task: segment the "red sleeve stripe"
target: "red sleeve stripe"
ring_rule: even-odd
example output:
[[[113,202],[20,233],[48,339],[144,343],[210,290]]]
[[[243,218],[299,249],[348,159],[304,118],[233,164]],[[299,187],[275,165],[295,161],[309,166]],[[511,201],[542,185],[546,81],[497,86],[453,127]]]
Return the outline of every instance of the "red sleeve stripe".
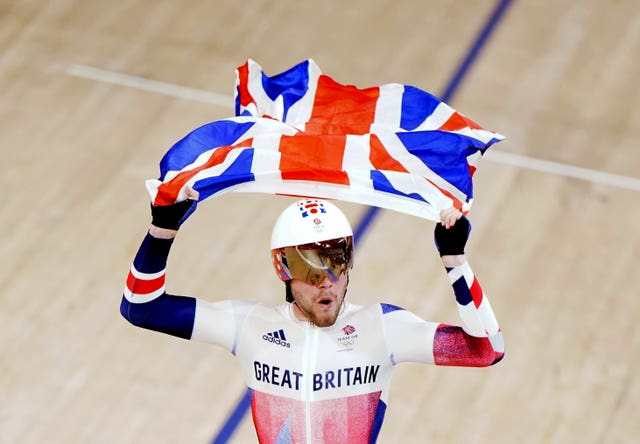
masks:
[[[477,280],[474,275],[472,286],[471,284],[470,291],[475,307],[478,309],[483,300],[483,291],[479,284],[478,280]]]
[[[165,268],[157,272],[153,273],[147,273],[137,270],[133,264],[130,269],[130,274],[132,274],[135,279],[144,280],[153,280],[160,277],[164,276],[166,272]]]
[[[144,295],[155,292],[161,288],[163,288],[165,284],[165,274],[157,278],[149,280],[144,280],[135,278],[132,272],[130,272],[127,279],[127,287],[132,294],[137,294]]]
[[[127,278],[124,293],[125,298],[131,302],[136,303],[141,303],[148,302],[162,295],[165,291],[165,271],[163,270],[160,272],[151,274],[141,273],[132,266]]]

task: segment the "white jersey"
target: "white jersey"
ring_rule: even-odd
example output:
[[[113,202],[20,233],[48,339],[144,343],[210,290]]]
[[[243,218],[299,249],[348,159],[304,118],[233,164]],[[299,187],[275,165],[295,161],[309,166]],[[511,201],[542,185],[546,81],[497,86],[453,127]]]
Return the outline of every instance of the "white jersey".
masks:
[[[365,443],[378,433],[384,414],[393,365],[398,361],[411,360],[433,363],[432,342],[438,324],[422,321],[411,313],[391,305],[379,304],[366,307],[345,303],[334,325],[322,328],[295,318],[290,304],[273,307],[239,301],[227,301],[212,303],[198,301],[192,339],[218,344],[233,353],[239,361],[247,384],[252,391],[252,412],[260,442],[306,442]]]

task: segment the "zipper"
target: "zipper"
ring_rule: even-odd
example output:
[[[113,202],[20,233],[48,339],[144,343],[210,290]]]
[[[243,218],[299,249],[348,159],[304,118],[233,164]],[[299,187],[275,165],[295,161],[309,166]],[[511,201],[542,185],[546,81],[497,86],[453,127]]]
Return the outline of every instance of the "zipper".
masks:
[[[312,437],[311,402],[313,395],[313,372],[316,367],[317,353],[317,348],[319,329],[310,322],[306,322],[304,351],[302,356],[303,362],[302,364],[305,383],[304,384],[305,414],[305,425],[306,443],[313,444]]]

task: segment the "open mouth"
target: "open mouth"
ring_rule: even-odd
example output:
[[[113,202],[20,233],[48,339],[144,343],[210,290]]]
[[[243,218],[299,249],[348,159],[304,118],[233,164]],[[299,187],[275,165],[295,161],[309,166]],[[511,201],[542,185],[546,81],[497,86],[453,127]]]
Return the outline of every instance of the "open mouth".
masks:
[[[331,298],[324,298],[320,300],[319,303],[326,306],[330,305],[333,301]]]

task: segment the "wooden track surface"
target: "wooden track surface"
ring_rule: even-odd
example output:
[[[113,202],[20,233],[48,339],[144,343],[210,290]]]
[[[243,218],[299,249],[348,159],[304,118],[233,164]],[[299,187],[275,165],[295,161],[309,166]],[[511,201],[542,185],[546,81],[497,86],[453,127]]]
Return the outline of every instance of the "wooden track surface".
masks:
[[[235,67],[252,57],[273,74],[310,56],[338,81],[363,87],[390,82],[409,83],[440,94],[493,7],[494,1],[449,0],[261,1],[160,1],[0,0],[0,149],[3,157],[1,221],[6,233],[0,245],[0,334],[0,443],[209,443],[245,389],[232,357],[215,347],[182,341],[131,327],[118,313],[121,292],[130,263],[150,221],[144,180],[157,176],[157,161],[172,143],[200,124],[229,115]],[[640,9],[636,0],[565,0],[537,2],[514,1],[451,103],[484,126],[509,137],[488,152],[477,171],[469,259],[491,300],[505,334],[507,354],[502,364],[486,369],[449,369],[410,364],[397,367],[379,443],[632,443],[640,436],[637,408],[640,401],[640,272],[640,87]],[[169,261],[169,291],[212,299],[243,297],[278,303],[283,299],[282,286],[273,275],[267,250],[272,222],[289,200],[265,195],[235,195],[204,203],[182,232]],[[455,304],[432,244],[432,223],[396,213],[383,211],[361,241],[348,297],[359,303],[382,300],[401,305],[432,321],[456,322]],[[170,96],[172,84],[223,95],[222,104]],[[129,76],[148,88],[150,79],[162,82],[156,92],[125,85],[124,77],[86,79],[89,67]],[[236,443],[256,442],[248,417],[233,437]],[[355,224],[366,208],[347,203],[341,206]]]

